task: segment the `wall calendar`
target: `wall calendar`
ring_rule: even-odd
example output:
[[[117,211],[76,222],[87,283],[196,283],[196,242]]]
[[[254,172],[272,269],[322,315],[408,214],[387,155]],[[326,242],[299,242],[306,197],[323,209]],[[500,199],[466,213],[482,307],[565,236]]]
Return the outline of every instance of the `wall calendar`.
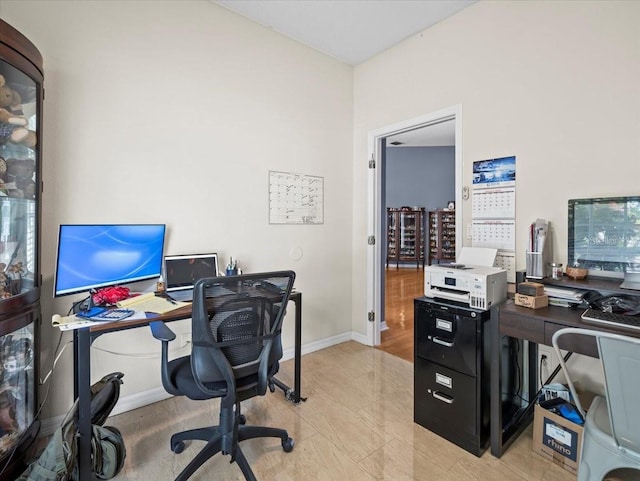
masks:
[[[472,223],[472,245],[476,247],[488,247],[497,248],[498,252],[495,265],[504,268],[507,272],[507,282],[515,282],[515,204],[516,156],[473,161]]]
[[[323,199],[324,181],[323,177],[275,171],[269,171],[269,224],[324,224]]]

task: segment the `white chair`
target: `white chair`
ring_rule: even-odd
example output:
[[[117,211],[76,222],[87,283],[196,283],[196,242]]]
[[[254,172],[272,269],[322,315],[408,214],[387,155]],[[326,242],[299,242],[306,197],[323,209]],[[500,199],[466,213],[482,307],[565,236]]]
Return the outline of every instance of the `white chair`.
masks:
[[[634,473],[631,479],[640,479],[640,339],[593,330],[573,328],[564,328],[554,333],[552,343],[577,408],[585,420],[583,433],[582,452],[578,472],[578,481],[601,481],[611,472],[621,468],[628,472]],[[598,396],[594,399],[585,418],[585,411],[581,405],[558,344],[558,339],[564,335],[582,335],[595,337],[604,373],[606,397]]]

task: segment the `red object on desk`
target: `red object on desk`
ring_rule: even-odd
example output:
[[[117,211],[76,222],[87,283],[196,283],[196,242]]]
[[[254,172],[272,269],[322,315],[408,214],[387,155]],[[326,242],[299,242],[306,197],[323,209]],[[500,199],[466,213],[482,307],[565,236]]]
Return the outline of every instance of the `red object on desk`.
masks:
[[[130,297],[130,289],[125,287],[115,286],[111,286],[113,287],[108,287],[97,290],[94,294],[92,294],[93,301],[95,305],[115,305],[119,302]]]

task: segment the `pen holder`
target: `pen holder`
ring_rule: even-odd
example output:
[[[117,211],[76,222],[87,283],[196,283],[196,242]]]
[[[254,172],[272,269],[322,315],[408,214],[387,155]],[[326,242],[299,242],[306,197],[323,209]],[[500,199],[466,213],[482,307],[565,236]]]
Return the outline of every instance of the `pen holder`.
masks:
[[[227,267],[225,271],[225,275],[228,276],[232,276],[237,275],[238,271],[237,267],[235,268]]]
[[[526,274],[527,278],[541,279],[545,277],[546,262],[544,261],[544,257],[542,252],[526,252]]]

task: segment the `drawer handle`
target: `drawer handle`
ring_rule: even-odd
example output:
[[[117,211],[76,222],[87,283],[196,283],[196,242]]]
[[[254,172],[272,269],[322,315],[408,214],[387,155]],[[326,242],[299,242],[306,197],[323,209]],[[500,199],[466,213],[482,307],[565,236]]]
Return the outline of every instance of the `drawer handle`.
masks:
[[[452,404],[454,400],[454,399],[447,396],[443,394],[441,394],[437,391],[433,391],[433,397],[439,400],[448,404]]]
[[[454,343],[445,341],[437,337],[433,337],[432,340],[435,343],[448,347],[452,347]]]

